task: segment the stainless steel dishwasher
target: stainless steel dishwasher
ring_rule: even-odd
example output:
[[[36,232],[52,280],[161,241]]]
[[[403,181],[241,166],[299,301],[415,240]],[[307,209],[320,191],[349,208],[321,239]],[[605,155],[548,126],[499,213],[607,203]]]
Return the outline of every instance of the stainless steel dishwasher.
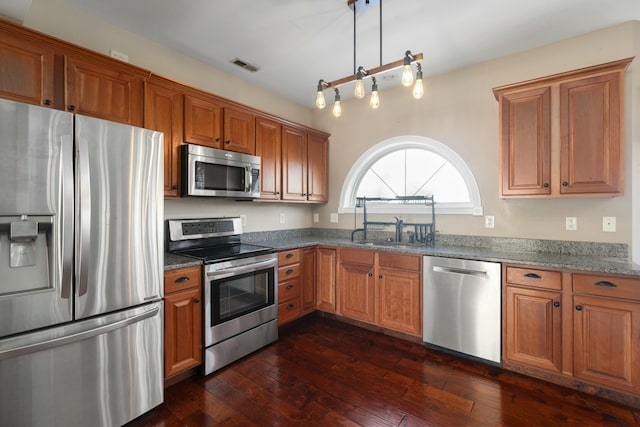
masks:
[[[501,265],[498,263],[438,257],[424,256],[423,295],[423,341],[428,345],[458,352],[498,364],[501,364]]]

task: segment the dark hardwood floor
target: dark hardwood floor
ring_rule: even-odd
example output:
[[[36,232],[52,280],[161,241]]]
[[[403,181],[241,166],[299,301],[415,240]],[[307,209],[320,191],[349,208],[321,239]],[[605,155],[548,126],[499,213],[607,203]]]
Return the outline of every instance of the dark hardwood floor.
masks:
[[[582,426],[603,425],[612,426],[635,425],[640,422],[640,411],[596,397],[453,356],[430,350],[422,346],[322,317],[313,315],[280,329],[279,341],[207,377],[192,377],[168,388],[165,395],[165,403],[131,423],[130,427],[153,426],[287,426],[291,425],[322,426],[537,426],[569,425]]]

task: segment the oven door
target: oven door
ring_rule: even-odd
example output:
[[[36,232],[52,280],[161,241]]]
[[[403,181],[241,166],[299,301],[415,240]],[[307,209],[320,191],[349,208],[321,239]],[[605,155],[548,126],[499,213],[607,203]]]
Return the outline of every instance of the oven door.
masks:
[[[204,280],[205,284],[205,343],[207,347],[225,340],[267,322],[277,318],[277,253],[210,264],[205,266]]]

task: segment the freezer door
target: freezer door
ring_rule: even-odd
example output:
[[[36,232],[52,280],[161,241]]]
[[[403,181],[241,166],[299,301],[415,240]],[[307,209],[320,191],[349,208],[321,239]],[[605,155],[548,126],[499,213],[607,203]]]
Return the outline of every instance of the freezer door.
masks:
[[[73,234],[73,116],[69,113],[0,99],[0,338],[21,332],[69,321],[72,317],[72,301],[71,297]]]
[[[0,426],[61,426],[121,426],[163,402],[162,328],[163,320],[163,302],[158,302],[132,309],[0,341]]]
[[[163,227],[163,137],[162,133],[83,116],[76,116],[76,290],[76,318],[83,318],[141,304],[162,297]]]

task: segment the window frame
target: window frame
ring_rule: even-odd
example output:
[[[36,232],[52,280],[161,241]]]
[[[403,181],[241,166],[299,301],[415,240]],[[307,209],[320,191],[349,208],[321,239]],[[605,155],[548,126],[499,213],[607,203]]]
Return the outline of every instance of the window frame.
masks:
[[[379,159],[392,152],[404,149],[423,149],[439,155],[449,162],[460,174],[469,192],[471,202],[457,203],[438,203],[437,196],[435,200],[436,214],[461,214],[481,216],[483,211],[479,189],[474,176],[467,164],[456,152],[441,142],[428,137],[412,135],[405,135],[384,140],[376,144],[361,155],[353,165],[349,171],[342,187],[338,209],[338,213],[352,213],[355,209],[356,193],[361,181],[372,165],[376,163]],[[377,205],[366,208],[369,213],[391,213],[424,214],[431,213],[423,206],[408,205],[402,206],[396,205],[388,206]]]

